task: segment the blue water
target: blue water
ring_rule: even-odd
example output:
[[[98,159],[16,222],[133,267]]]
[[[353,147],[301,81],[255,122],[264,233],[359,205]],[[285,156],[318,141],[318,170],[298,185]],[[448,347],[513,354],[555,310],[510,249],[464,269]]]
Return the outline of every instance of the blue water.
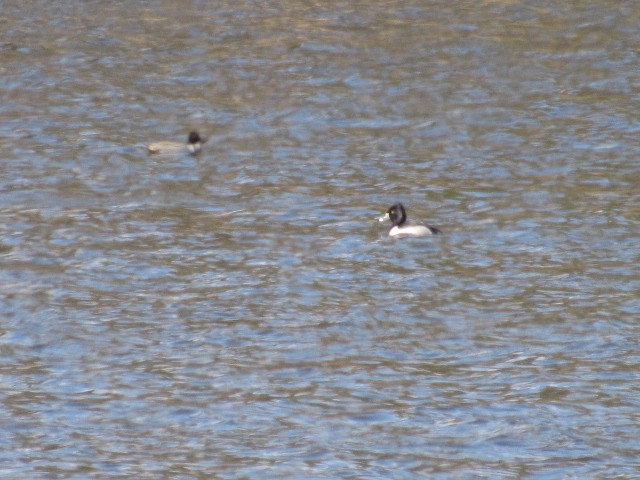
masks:
[[[638,145],[638,6],[599,1],[538,4],[417,2],[353,4],[150,2],[132,5],[77,2],[8,3],[0,11],[0,317],[0,473],[2,478],[407,478],[636,478],[640,453],[638,323],[640,317]],[[411,218],[442,228],[443,236],[391,239],[377,217],[396,201],[403,201]],[[192,128],[208,139],[200,156],[149,156],[143,145],[159,139],[184,140]]]

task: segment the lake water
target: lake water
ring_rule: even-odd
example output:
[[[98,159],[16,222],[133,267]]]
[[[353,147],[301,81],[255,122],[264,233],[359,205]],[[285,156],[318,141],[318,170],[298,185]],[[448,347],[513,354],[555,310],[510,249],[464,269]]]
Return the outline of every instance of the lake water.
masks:
[[[640,3],[607,1],[239,2],[158,1],[138,2],[3,2],[0,19],[0,470],[2,478],[400,479],[421,478],[637,478],[640,474],[640,117]],[[443,236],[396,239],[375,219],[397,200],[406,204],[410,218],[441,227]],[[159,139],[182,140],[195,128],[207,139],[201,155],[149,156],[143,144]]]

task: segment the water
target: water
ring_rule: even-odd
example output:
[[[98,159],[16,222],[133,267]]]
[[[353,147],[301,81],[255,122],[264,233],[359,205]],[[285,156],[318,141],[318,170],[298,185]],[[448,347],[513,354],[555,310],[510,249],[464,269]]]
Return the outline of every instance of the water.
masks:
[[[631,2],[408,2],[302,2],[141,2],[134,5],[93,2],[4,2],[0,17],[0,289],[0,472],[3,478],[637,478],[640,452],[638,321],[640,317],[638,141],[638,30],[640,7]],[[395,201],[404,201],[410,217],[441,227],[445,235],[420,239],[392,239],[375,219]],[[200,156],[148,156],[143,144],[163,138],[180,140],[196,128],[208,139]]]

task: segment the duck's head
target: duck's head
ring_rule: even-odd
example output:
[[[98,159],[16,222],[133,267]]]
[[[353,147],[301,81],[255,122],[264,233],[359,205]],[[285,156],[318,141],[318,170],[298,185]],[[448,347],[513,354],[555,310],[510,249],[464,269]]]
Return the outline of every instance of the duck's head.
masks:
[[[188,137],[188,143],[193,145],[194,144],[202,143],[202,139],[197,131],[191,131]]]
[[[379,218],[379,221],[382,222],[389,220],[391,221],[392,225],[397,226],[401,225],[405,222],[407,218],[405,209],[402,203],[397,203],[390,207],[383,216]]]

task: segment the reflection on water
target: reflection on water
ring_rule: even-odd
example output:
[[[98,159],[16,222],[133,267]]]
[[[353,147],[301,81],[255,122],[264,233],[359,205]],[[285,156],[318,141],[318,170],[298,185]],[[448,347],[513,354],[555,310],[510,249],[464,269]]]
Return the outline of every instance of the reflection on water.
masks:
[[[0,472],[7,478],[132,477],[257,478],[399,478],[634,477],[637,461],[637,319],[640,312],[638,261],[637,77],[638,51],[634,48],[640,7],[602,2],[530,5],[506,2],[331,4],[157,2],[153,4],[49,3],[2,5],[0,50],[0,275],[1,433]],[[375,218],[396,201],[404,201],[413,217],[443,228],[445,235],[419,239],[392,239]],[[196,128],[208,138],[200,156],[149,157],[143,145],[156,139],[180,140]]]

